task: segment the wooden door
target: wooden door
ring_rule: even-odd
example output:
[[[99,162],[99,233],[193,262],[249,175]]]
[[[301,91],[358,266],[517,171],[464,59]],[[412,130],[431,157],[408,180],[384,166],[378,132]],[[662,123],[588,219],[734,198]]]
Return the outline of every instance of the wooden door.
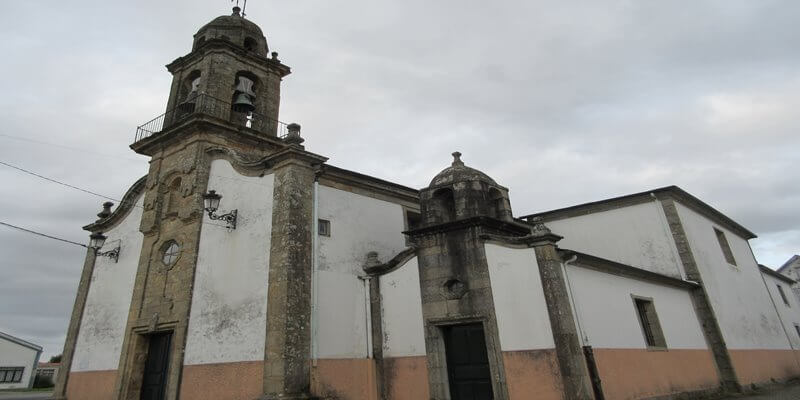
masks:
[[[450,326],[444,329],[447,364],[451,396],[451,400],[493,400],[491,377],[482,323]]]
[[[165,396],[169,358],[170,345],[172,333],[168,332],[149,335],[149,345],[147,357],[145,364],[141,394],[141,400],[163,400]]]

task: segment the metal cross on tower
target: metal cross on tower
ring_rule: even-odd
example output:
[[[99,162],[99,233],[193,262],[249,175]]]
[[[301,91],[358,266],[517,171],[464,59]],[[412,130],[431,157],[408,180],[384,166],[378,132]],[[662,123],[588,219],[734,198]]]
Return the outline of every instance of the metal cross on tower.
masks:
[[[242,4],[241,12],[241,16],[244,17],[246,15],[245,12],[247,0],[242,0],[243,6]],[[240,0],[231,0],[232,4],[234,2],[236,3],[236,7],[239,7],[239,4]]]

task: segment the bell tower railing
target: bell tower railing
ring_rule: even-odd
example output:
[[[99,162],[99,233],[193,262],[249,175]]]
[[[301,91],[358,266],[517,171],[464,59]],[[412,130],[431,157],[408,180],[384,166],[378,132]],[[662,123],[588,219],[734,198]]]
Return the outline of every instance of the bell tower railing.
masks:
[[[274,135],[282,139],[290,135],[286,123],[268,117],[254,112],[238,112],[233,110],[231,104],[227,102],[204,93],[200,93],[187,99],[176,107],[137,127],[134,143],[147,138],[183,121],[192,116],[201,114],[213,117],[272,136]]]

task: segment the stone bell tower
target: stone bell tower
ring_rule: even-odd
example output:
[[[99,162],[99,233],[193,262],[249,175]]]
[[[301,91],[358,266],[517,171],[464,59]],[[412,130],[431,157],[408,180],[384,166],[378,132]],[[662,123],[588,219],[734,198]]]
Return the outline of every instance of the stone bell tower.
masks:
[[[268,48],[266,39],[259,27],[242,16],[236,6],[232,14],[215,18],[195,33],[191,52],[166,65],[173,78],[166,113],[139,126],[131,148],[138,153],[152,157],[143,190],[144,200],[140,229],[143,239],[114,391],[114,399],[139,399],[140,393],[155,390],[163,394],[163,399],[175,400],[179,397],[195,275],[204,220],[203,195],[207,192],[212,161],[223,157],[254,175],[274,173],[277,181],[273,201],[272,237],[295,240],[293,247],[272,245],[269,276],[310,275],[310,261],[301,254],[310,253],[310,192],[314,178],[314,166],[324,162],[325,158],[304,151],[297,124],[284,124],[278,121],[281,79],[291,72]],[[306,326],[310,317],[310,281],[297,278],[291,281],[287,290],[272,287],[287,281],[274,278],[269,280],[268,327],[269,346],[265,350],[264,395],[302,394],[308,391],[308,352],[301,348],[286,350],[288,343],[306,343],[307,328],[289,332],[289,322]],[[157,346],[160,358],[167,361],[156,389],[151,389],[145,376],[150,374],[149,362]],[[309,294],[293,304],[293,319],[287,323],[288,293],[301,294],[306,290]],[[287,203],[302,198],[302,207]]]
[[[167,107],[166,121],[178,120],[193,112],[199,111],[240,123],[264,134],[277,136],[281,79],[290,73],[290,68],[278,61],[278,52],[269,53],[267,41],[259,27],[241,15],[239,8],[235,7],[231,15],[218,17],[201,28],[194,36],[192,51],[169,64],[167,68],[174,76]]]

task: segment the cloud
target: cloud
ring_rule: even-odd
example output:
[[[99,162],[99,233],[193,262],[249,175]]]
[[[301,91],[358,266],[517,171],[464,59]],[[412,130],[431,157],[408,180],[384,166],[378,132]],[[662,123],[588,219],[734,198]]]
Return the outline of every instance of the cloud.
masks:
[[[355,0],[346,2],[312,1],[277,4],[248,3],[248,17],[263,28],[270,46],[293,71],[282,83],[281,120],[302,123],[307,149],[330,157],[332,164],[418,188],[451,162],[450,152],[460,150],[465,161],[510,188],[514,212],[519,215],[675,184],[679,185],[761,235],[752,245],[759,260],[775,267],[800,249],[800,191],[796,152],[800,145],[796,112],[800,103],[800,54],[796,50],[796,21],[800,19],[800,4],[785,1],[613,2],[516,2]],[[0,17],[1,50],[6,56],[0,67],[0,92],[0,159],[117,199],[148,169],[147,159],[129,150],[136,126],[164,112],[171,78],[163,66],[190,50],[193,34],[206,22],[227,11],[219,1],[136,2],[96,3],[83,0],[33,7],[27,3],[8,3]],[[5,266],[15,272],[14,279],[0,282],[2,297],[25,296],[11,306],[0,306],[0,328],[46,346],[46,354],[59,353],[84,255],[81,248],[0,229]],[[1,167],[4,190],[0,199],[0,219],[84,243],[87,235],[79,228],[92,221],[104,200]]]

